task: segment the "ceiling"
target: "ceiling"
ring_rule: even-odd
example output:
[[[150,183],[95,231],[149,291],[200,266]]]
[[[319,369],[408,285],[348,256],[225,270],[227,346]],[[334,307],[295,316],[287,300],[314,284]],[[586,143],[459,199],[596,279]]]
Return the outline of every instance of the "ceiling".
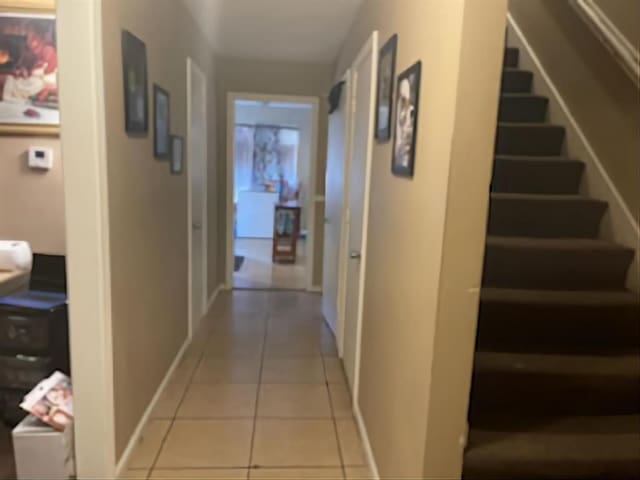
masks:
[[[226,56],[238,58],[317,63],[333,63],[336,58],[363,0],[183,0],[207,37],[212,47],[219,53]]]

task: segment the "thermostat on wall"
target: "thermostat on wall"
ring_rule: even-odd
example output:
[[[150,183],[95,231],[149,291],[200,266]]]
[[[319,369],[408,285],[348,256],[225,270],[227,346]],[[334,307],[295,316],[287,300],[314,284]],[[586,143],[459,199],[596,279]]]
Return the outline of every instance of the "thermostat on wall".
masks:
[[[53,149],[48,147],[30,147],[29,150],[28,161],[29,168],[49,170],[53,167]]]

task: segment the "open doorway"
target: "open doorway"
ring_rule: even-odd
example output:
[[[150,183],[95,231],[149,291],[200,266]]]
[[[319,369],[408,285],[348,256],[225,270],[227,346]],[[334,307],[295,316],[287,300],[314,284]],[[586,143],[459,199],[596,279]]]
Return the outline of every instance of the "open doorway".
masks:
[[[245,94],[229,94],[228,149],[228,232],[227,283],[234,288],[249,289],[279,289],[310,290],[314,223],[314,208],[317,147],[318,99],[307,97],[280,97]]]

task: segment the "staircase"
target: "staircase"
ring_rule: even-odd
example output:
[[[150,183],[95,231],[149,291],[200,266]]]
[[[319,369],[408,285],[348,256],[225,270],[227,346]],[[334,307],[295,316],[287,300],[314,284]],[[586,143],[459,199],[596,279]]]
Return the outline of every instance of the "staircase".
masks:
[[[505,54],[487,242],[469,420],[470,430],[464,461],[464,479],[640,479],[640,302],[637,295],[625,290],[625,281],[634,251],[598,238],[600,223],[608,207],[607,203],[580,195],[579,188],[585,164],[564,154],[565,127],[547,122],[548,99],[531,93],[533,73],[519,69],[519,50],[508,48]]]

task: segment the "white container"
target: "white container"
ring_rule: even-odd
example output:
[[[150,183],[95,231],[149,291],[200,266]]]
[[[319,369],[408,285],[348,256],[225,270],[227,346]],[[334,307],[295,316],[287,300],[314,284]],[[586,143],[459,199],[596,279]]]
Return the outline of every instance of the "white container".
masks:
[[[28,415],[20,424],[15,427],[12,434],[17,477],[18,480],[46,479],[65,480],[75,476],[75,469],[73,439],[73,428],[67,428],[64,432],[60,432],[45,424],[32,415]]]
[[[28,242],[20,241],[0,241],[0,271],[23,271],[27,272],[31,270],[32,264],[32,252]]]

